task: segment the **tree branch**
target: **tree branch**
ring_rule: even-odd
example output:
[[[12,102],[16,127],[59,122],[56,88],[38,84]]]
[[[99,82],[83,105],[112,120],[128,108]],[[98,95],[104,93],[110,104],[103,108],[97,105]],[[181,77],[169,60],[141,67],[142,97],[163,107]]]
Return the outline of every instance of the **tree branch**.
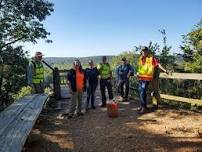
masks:
[[[24,37],[20,37],[22,38],[19,38],[13,41],[7,43],[0,47],[0,49],[2,49],[7,46],[15,43],[18,41],[22,40]]]

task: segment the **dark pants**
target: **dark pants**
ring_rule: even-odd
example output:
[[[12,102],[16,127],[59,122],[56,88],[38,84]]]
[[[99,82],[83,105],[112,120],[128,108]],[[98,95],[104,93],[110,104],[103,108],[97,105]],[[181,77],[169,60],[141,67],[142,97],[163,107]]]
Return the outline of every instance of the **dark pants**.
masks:
[[[94,107],[95,96],[96,86],[97,88],[97,83],[90,83],[88,87],[87,88],[87,102],[86,107],[88,110],[89,102],[90,100],[91,102],[91,107]]]
[[[128,99],[129,87],[129,80],[125,80],[127,81],[120,81],[118,84],[118,92],[123,98],[127,100]],[[124,84],[125,86],[125,91],[124,88]]]
[[[44,93],[44,88],[45,90],[44,85],[44,83],[41,83],[37,84],[33,84],[32,93],[38,94],[39,93]]]
[[[106,101],[105,88],[107,87],[108,92],[109,96],[109,99],[113,99],[112,85],[110,79],[101,79],[100,82],[100,86],[102,98],[102,104],[105,105],[106,105]]]
[[[147,94],[146,94],[148,87],[150,81],[139,80],[139,93],[140,97],[141,107],[142,107],[146,108],[147,106]]]

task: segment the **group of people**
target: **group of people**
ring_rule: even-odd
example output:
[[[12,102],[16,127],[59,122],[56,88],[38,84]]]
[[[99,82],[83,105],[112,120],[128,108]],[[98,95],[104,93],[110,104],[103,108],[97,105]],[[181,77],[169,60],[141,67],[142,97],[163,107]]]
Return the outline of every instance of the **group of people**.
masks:
[[[109,100],[112,100],[114,98],[112,86],[112,70],[110,65],[107,61],[107,56],[102,56],[102,62],[96,67],[93,61],[89,60],[87,69],[83,69],[81,62],[78,59],[73,62],[73,66],[69,71],[67,75],[67,84],[71,93],[72,97],[68,118],[72,118],[76,112],[77,116],[83,115],[82,110],[82,101],[83,93],[87,91],[86,108],[87,112],[91,106],[91,109],[95,109],[95,92],[99,81],[102,101],[101,107],[106,107],[107,98],[106,95],[106,87],[109,95]],[[140,103],[140,107],[138,108],[139,114],[143,114],[147,112],[147,94],[146,94],[149,83],[152,82],[152,95],[157,99],[157,104],[160,100],[158,81],[160,73],[160,69],[167,73],[167,71],[162,67],[157,59],[152,55],[147,47],[144,47],[141,52],[140,56],[137,63],[138,66],[137,71],[137,75],[139,86]],[[36,52],[35,56],[29,64],[28,69],[28,83],[33,89],[35,93],[44,93],[44,68],[42,62],[42,56],[43,56],[41,52]],[[122,98],[123,101],[128,101],[129,85],[129,78],[135,74],[134,69],[124,56],[121,60],[122,63],[117,67],[115,73],[116,77],[116,81],[118,85],[118,93]],[[153,108],[155,110],[159,107],[156,103]]]

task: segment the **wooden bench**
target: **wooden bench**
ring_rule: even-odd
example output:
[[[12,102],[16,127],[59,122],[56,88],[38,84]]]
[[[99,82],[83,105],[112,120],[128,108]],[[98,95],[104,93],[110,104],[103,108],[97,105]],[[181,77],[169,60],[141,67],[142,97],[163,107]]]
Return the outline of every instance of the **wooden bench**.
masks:
[[[32,129],[37,119],[43,108],[44,103],[48,100],[48,96],[44,94],[32,94],[26,96],[22,98],[18,101],[12,104],[6,109],[0,113],[0,152],[21,152],[22,149],[28,136]]]

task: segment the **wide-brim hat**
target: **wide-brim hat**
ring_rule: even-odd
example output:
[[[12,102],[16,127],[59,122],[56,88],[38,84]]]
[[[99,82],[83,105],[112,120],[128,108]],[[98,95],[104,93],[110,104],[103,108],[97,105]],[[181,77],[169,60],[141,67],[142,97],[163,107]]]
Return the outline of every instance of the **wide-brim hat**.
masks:
[[[35,55],[35,57],[41,56],[45,56],[41,53],[43,52],[36,52]]]

